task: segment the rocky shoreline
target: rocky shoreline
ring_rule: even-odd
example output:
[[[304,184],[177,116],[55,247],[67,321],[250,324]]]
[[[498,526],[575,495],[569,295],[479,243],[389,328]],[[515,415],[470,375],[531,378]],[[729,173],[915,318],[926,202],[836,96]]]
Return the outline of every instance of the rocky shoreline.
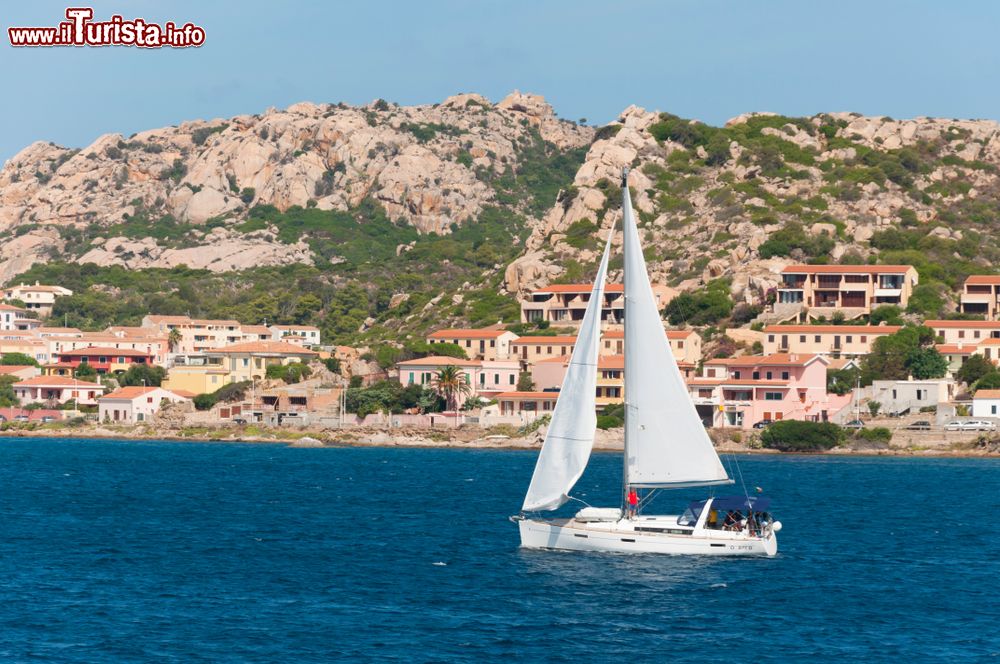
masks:
[[[268,429],[251,425],[240,427],[194,427],[172,428],[145,426],[96,426],[74,427],[11,427],[0,432],[0,441],[5,438],[60,438],[138,440],[155,440],[203,443],[261,443],[303,448],[334,448],[349,447],[538,450],[545,434],[543,429],[523,435],[490,434],[480,429],[364,428],[309,430]],[[1000,440],[951,442],[927,439],[923,445],[892,445],[852,444],[813,454],[831,456],[868,456],[990,458],[1000,457]],[[803,454],[799,452],[787,453],[761,447],[753,435],[738,441],[716,435],[716,448],[720,453],[773,455],[778,454]],[[598,432],[594,446],[596,452],[620,452],[623,447],[623,431],[619,429]]]

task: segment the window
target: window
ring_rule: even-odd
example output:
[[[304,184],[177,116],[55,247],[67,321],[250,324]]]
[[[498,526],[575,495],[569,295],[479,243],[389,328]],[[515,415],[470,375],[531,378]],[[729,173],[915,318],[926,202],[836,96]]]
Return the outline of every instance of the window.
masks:
[[[897,397],[897,391],[898,390],[894,389],[892,391],[892,398],[895,400]]]
[[[767,371],[766,374],[766,379],[768,380],[772,380],[772,373],[771,371]]]
[[[536,346],[536,354],[539,355],[541,354],[541,346]]]
[[[958,338],[962,339],[963,338],[965,337],[965,331],[963,330],[959,330],[958,333]]]
[[[679,340],[677,343],[678,350],[679,349],[683,349],[684,347],[684,342],[683,340]]]
[[[509,377],[509,383],[510,385],[514,385],[515,383],[515,378],[514,374],[510,374]]]
[[[741,378],[741,372],[738,370],[737,370],[733,372],[733,378],[738,380],[739,379]]]
[[[552,346],[548,346],[547,349],[547,353],[548,355],[552,355]]]
[[[997,406],[998,405],[995,404],[991,405],[991,413],[992,415],[996,415],[997,413]]]
[[[847,335],[846,338],[846,343],[850,344],[851,343],[853,342],[853,336],[851,335]]]
[[[494,385],[498,385],[500,381],[500,378],[499,373],[495,373],[494,376]]]
[[[760,377],[760,373],[759,371],[756,371],[752,372],[752,379],[754,380],[758,380]]]
[[[821,336],[819,335],[815,335],[814,338],[814,343],[820,343],[821,341]]]
[[[865,344],[863,343],[867,343],[867,336],[865,335],[861,335],[860,338],[860,343]]]
[[[706,376],[710,378],[714,378],[716,376],[716,372],[714,368],[710,369],[706,369]]]
[[[481,386],[486,384],[485,383],[485,379],[486,379],[485,373],[480,373],[479,376],[479,381]]]
[[[148,402],[146,403],[152,404],[153,402],[153,398],[151,397],[147,397],[146,401]]]
[[[916,389],[916,399],[919,401],[923,399],[925,390],[920,389]]]
[[[789,378],[789,373],[788,371],[785,371],[781,372],[781,379],[784,380],[788,380]]]
[[[976,339],[980,338],[980,333],[977,329],[975,332],[974,330],[974,338],[976,338]]]
[[[800,335],[799,340],[800,343],[805,343],[806,341],[806,335]]]
[[[771,334],[769,335],[768,336],[768,341],[769,343],[773,343],[775,340],[775,335]]]
[[[778,401],[782,400],[782,392],[764,392],[764,399],[767,401]]]
[[[496,346],[496,340],[490,340],[490,346],[491,348],[495,348]]]

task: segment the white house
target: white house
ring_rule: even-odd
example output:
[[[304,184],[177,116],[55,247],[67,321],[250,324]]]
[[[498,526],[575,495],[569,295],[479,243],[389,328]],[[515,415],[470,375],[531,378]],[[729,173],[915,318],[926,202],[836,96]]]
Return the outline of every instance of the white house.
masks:
[[[99,399],[99,421],[134,423],[150,420],[159,410],[163,402],[187,402],[189,398],[160,387],[148,387],[130,386],[118,390]]]
[[[976,392],[973,398],[972,417],[1000,417],[1000,390],[996,389],[981,389]]]
[[[272,340],[277,341],[284,341],[294,343],[298,342],[301,345],[311,346],[320,345],[320,331],[317,327],[306,325],[273,325],[269,328],[272,333]]]

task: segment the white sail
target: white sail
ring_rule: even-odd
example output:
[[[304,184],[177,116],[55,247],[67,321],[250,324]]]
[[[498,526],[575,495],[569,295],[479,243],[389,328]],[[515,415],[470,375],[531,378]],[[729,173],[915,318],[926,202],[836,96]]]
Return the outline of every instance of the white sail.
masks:
[[[569,364],[522,509],[523,511],[555,510],[567,501],[569,492],[583,473],[588,463],[596,431],[596,383],[599,353],[601,314],[611,241],[615,231],[612,226]]]
[[[628,188],[623,180],[623,207],[625,307],[625,370],[624,374],[626,409],[625,424],[625,484],[638,487],[675,487],[730,483],[729,479],[695,409],[670,348],[650,283],[632,209]]]

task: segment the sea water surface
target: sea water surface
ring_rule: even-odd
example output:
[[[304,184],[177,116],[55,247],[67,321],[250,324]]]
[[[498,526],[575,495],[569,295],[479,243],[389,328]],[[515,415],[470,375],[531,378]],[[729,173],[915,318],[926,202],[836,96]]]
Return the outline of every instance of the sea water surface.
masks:
[[[1000,661],[1000,460],[741,456],[737,462],[749,486],[763,486],[783,527],[777,558],[731,559],[522,551],[510,515],[518,511],[536,456],[533,452],[411,449],[294,449],[268,445],[26,439],[0,439],[0,661],[306,662],[335,660],[474,661],[506,659],[540,661],[754,661]],[[621,456],[596,454],[576,493],[594,504],[617,502]],[[672,494],[658,504],[672,513],[694,494]]]

